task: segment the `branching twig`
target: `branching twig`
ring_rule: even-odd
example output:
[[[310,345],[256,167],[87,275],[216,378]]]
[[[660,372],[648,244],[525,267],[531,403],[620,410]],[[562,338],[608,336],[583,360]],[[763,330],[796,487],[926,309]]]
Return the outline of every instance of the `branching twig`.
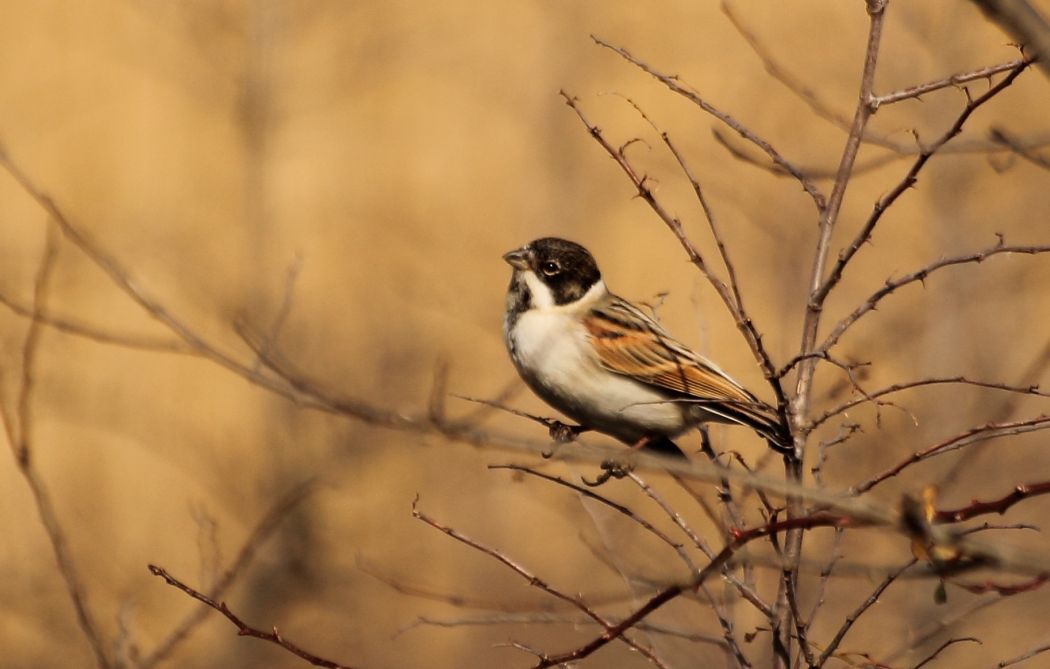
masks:
[[[918,562],[914,558],[897,570],[889,574],[885,578],[874,590],[854,611],[847,615],[844,621],[813,666],[817,668],[822,667],[835,652],[842,640],[862,614],[877,602],[882,593],[908,569]]]
[[[46,486],[35,465],[33,435],[33,403],[36,380],[35,372],[43,321],[34,317],[30,322],[22,347],[20,383],[15,412],[11,410],[0,400],[0,416],[19,471],[29,487],[40,521],[51,547],[58,570],[63,579],[76,616],[77,623],[92,649],[98,669],[108,669],[113,666],[99,625],[88,607],[84,585],[68,547],[66,535]],[[31,314],[45,313],[56,250],[53,228],[49,225],[46,230],[44,250],[36,273]]]
[[[1039,416],[1034,418],[1000,423],[991,423],[973,428],[914,453],[897,464],[862,483],[851,488],[851,494],[858,495],[865,493],[884,481],[895,476],[908,467],[936,456],[976,443],[1004,436],[1016,435],[1050,428],[1050,416]]]
[[[592,34],[591,38],[599,45],[611,50],[626,60],[660,81],[672,91],[686,98],[711,115],[757,146],[769,156],[772,161],[794,177],[799,182],[803,189],[813,200],[819,211],[825,208],[825,197],[806,175],[774,149],[772,145],[728,114],[718,109],[706,101],[695,91],[683,85],[677,77],[663,74],[630,54],[627,50],[609,43]]]
[[[998,390],[1024,395],[1032,395],[1042,397],[1050,397],[1050,392],[1040,390],[1038,385],[1021,386],[970,379],[964,376],[934,377],[907,382],[901,382],[873,391],[867,392],[864,397],[855,398],[825,412],[811,422],[812,427],[816,427],[831,418],[857,406],[884,396],[897,393],[905,390],[930,386],[951,384]]]
[[[537,588],[557,599],[569,604],[593,620],[607,631],[615,627],[614,623],[598,613],[579,597],[567,594],[555,588],[498,550],[484,545],[454,529],[439,522],[420,511],[418,507],[418,495],[412,505],[412,516],[456,540],[497,560],[528,581],[529,585]],[[640,644],[621,632],[617,638],[641,654],[653,664],[660,667],[666,667],[652,650]]]
[[[916,282],[923,283],[933,273],[944,268],[971,263],[980,263],[993,256],[1004,254],[1014,254],[1037,255],[1050,252],[1050,245],[1006,245],[1001,235],[996,244],[978,251],[940,259],[895,279],[889,279],[849,314],[837,322],[818,348],[819,352],[825,352],[835,345],[844,333],[860,318],[877,307],[882,300],[902,287]]]
[[[984,502],[975,500],[965,507],[948,510],[937,510],[933,517],[933,522],[950,523],[962,522],[981,515],[992,514],[1003,514],[1014,505],[1023,500],[1041,495],[1050,494],[1050,482],[1045,481],[1040,483],[1019,484],[1009,493],[998,499]]]
[[[316,488],[316,481],[308,480],[294,487],[290,492],[279,499],[260,520],[245,541],[233,562],[210,589],[208,596],[210,600],[219,600],[231,586],[252,560],[257,550],[276,529],[287,514],[305,499]],[[163,661],[204,621],[211,606],[205,602],[203,606],[188,614],[156,648],[137,663],[137,669],[148,669]]]
[[[863,245],[870,240],[873,231],[887,209],[894,204],[899,197],[917,182],[919,174],[931,157],[937,153],[939,149],[960,133],[966,122],[975,111],[1010,86],[1019,75],[1030,65],[1030,61],[1021,61],[1003,79],[977,98],[969,99],[965,107],[948,130],[930,145],[923,149],[905,175],[894,188],[876,202],[871,213],[854,238],[839,254],[837,260],[828,274],[816,290],[813,298],[819,306],[841,279],[844,269]]]
[[[185,584],[174,577],[163,568],[152,564],[147,567],[152,575],[161,577],[167,584],[180,590],[192,598],[219,612],[238,628],[238,636],[247,636],[263,640],[277,645],[315,666],[324,667],[328,669],[353,669],[350,665],[341,664],[318,656],[304,649],[283,637],[275,626],[270,633],[250,626],[228,608],[225,602],[217,601]]]
[[[786,404],[786,398],[775,372],[775,366],[766,350],[761,337],[738,297],[739,293],[735,280],[735,274],[729,269],[733,287],[727,286],[709,267],[703,257],[685,234],[681,221],[670,213],[657,199],[649,183],[648,177],[639,173],[629,161],[621,148],[614,147],[605,137],[599,128],[590,122],[580,108],[576,99],[562,90],[562,96],[592,136],[621,168],[635,187],[639,195],[668,227],[679,241],[690,260],[710,282],[728,309],[777,397],[777,406],[783,408]],[[698,185],[687,170],[687,175],[698,189]],[[726,255],[722,256],[728,267],[732,267]]]

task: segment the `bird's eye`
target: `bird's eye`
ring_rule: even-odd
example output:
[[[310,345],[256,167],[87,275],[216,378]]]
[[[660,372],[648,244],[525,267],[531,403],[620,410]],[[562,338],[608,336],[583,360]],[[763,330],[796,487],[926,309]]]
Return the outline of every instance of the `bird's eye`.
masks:
[[[549,276],[553,276],[559,273],[561,269],[558,263],[551,261],[545,261],[541,266],[541,270],[544,275]]]

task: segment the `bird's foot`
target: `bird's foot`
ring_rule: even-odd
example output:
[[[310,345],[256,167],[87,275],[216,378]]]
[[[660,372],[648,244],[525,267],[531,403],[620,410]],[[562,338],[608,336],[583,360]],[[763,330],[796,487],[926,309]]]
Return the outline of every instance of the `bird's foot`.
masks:
[[[613,460],[606,460],[601,463],[602,472],[593,481],[581,476],[584,484],[590,487],[596,487],[601,485],[611,479],[621,479],[630,474],[633,469],[633,465]]]
[[[582,433],[590,430],[591,428],[580,425],[570,425],[554,419],[546,419],[545,424],[548,428],[550,438],[558,445],[569,443],[576,440],[578,436]],[[548,459],[552,456],[557,449],[553,448],[540,454],[543,458]]]

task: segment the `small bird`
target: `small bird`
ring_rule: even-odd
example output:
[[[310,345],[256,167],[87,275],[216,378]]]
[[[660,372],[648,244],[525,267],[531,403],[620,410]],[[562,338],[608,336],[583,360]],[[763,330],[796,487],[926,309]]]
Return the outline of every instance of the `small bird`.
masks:
[[[778,450],[788,449],[790,441],[775,409],[754,396],[713,363],[677,341],[640,308],[608,290],[591,252],[577,243],[557,238],[540,238],[502,256],[514,268],[506,299],[504,335],[509,354],[520,376],[538,396],[585,428],[605,433],[631,446],[684,457],[684,453],[671,439],[704,422],[734,423],[751,427]]]

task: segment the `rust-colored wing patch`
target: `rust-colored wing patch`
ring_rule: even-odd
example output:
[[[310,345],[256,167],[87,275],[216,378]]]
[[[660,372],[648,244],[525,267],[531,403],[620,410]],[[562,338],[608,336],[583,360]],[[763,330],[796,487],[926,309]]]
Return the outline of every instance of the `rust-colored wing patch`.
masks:
[[[670,337],[655,322],[634,320],[624,323],[612,310],[591,312],[584,320],[592,345],[602,365],[611,371],[697,399],[708,399],[726,402],[737,402],[744,406],[754,404],[756,400],[725,374]]]

